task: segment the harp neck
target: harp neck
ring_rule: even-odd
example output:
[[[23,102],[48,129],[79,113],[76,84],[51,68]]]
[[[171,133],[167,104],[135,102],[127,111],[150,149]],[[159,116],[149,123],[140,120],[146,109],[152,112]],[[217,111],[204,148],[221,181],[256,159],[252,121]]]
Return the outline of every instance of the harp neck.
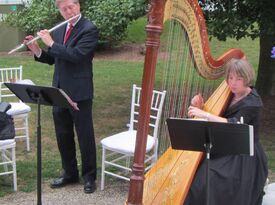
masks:
[[[179,22],[184,27],[187,32],[189,39],[191,45],[193,50],[194,56],[198,71],[200,75],[207,79],[216,79],[221,77],[224,73],[224,66],[226,62],[233,58],[239,59],[244,57],[244,53],[239,49],[234,48],[229,50],[217,58],[213,58],[210,51],[207,29],[202,11],[198,4],[197,0],[184,0],[180,1],[176,0],[168,0],[166,4],[165,9],[164,21],[171,19]]]

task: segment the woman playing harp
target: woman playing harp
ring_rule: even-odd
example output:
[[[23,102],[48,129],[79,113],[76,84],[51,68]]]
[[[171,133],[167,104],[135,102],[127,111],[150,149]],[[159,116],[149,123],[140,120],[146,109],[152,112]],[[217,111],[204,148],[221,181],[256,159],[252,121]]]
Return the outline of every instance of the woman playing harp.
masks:
[[[209,164],[210,168],[209,177],[210,184],[209,189],[210,189],[209,204],[216,205],[222,204],[227,205],[262,205],[263,189],[267,176],[267,159],[259,141],[259,131],[260,119],[262,108],[262,101],[256,90],[251,86],[254,79],[254,71],[250,64],[245,60],[232,59],[227,64],[226,81],[233,95],[230,103],[222,117],[214,115],[202,110],[203,102],[201,96],[195,96],[192,100],[187,114],[191,117],[207,118],[208,121],[226,122],[235,123],[242,122],[254,126],[254,148],[255,152],[254,156],[242,155],[220,155],[216,154],[212,156]],[[187,198],[184,205],[202,205],[206,200],[206,159],[200,165],[197,171]]]
[[[226,62],[233,58],[240,59],[244,57],[244,53],[238,49],[232,49],[227,52],[216,59],[211,56],[208,41],[207,31],[202,12],[196,0],[151,0],[151,5],[148,18],[148,23],[146,30],[148,34],[146,42],[146,52],[142,85],[141,108],[137,134],[136,148],[128,198],[127,203],[132,204],[179,204],[183,203],[188,192],[194,175],[202,157],[202,153],[178,150],[174,150],[169,147],[169,139],[166,128],[165,121],[167,117],[185,117],[192,98],[195,94],[200,92],[204,97],[208,98],[213,90],[218,84],[214,79],[218,79],[224,76]],[[157,56],[158,49],[160,42],[160,34],[163,28],[163,19],[170,20],[170,29],[173,33],[169,34],[166,59],[162,88],[167,91],[166,100],[163,113],[163,122],[159,134],[159,159],[146,175],[144,181],[144,160],[149,114],[147,111],[150,106]],[[206,102],[203,109],[210,113],[217,115],[222,114],[231,96],[230,90],[226,84],[227,83],[223,83]]]

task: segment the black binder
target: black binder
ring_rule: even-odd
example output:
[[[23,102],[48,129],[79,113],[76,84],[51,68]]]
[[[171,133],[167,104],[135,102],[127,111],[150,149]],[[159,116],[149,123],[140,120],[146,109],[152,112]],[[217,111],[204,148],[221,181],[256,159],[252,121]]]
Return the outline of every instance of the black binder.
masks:
[[[53,87],[45,86],[41,86],[25,84],[13,83],[3,83],[23,102],[28,103],[32,103],[37,104],[39,97],[39,102],[41,105],[54,106],[58,106],[67,108],[71,108],[78,109],[74,106],[76,105],[65,92],[61,89]]]
[[[205,146],[204,146],[207,141],[210,141],[212,145],[211,150],[211,154],[248,154],[252,156],[254,155],[253,126],[245,124],[226,123],[205,121],[206,120],[201,120],[185,118],[167,118],[167,124],[172,148],[175,149],[198,151],[205,152]]]

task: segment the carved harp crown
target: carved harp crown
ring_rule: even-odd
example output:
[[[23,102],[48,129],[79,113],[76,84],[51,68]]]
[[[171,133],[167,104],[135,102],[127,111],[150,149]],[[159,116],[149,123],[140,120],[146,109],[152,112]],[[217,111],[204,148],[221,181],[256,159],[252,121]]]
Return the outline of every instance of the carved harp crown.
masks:
[[[169,54],[165,58],[169,63],[164,63],[163,82],[162,88],[167,91],[165,104],[163,114],[163,122],[169,117],[184,117],[192,96],[203,90],[209,92],[209,87],[205,88],[211,80],[218,79],[224,75],[225,71],[224,65],[232,58],[244,58],[244,53],[239,49],[231,49],[216,59],[212,57],[209,47],[208,36],[203,14],[196,0],[155,0],[151,0],[147,27],[146,52],[142,85],[141,108],[137,134],[136,147],[128,197],[127,204],[171,204],[175,205],[183,203],[187,194],[196,170],[202,157],[202,153],[196,152],[172,150],[170,147],[163,149],[162,142],[167,141],[167,132],[164,123],[159,131],[160,139],[160,145],[159,149],[162,154],[159,159],[144,177],[144,161],[146,141],[148,129],[149,110],[154,83],[157,60],[157,53],[160,46],[160,35],[163,29],[163,21],[170,21],[170,28],[175,34],[169,34],[169,41],[170,45],[167,50]],[[230,91],[224,81],[208,100],[205,104],[204,109],[217,115],[222,112],[229,99]],[[196,71],[198,77],[192,77],[195,72],[185,69],[190,68]],[[182,48],[183,43],[188,47]],[[207,82],[200,82],[205,79]]]

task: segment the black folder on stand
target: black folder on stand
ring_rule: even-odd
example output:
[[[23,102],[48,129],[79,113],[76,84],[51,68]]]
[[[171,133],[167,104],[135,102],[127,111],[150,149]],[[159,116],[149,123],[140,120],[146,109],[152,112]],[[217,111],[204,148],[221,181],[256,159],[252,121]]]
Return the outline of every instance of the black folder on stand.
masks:
[[[65,92],[61,89],[53,87],[24,84],[14,83],[5,83],[6,86],[23,102],[28,103],[32,103],[37,104],[38,97],[41,105],[56,106],[71,108],[69,107],[75,108],[75,104]]]
[[[175,149],[198,151],[205,152],[205,143],[210,140],[212,145],[211,150],[211,154],[248,154],[252,156],[254,155],[253,126],[245,124],[231,123],[212,122],[198,119],[180,118],[167,118],[167,124],[172,148]]]

